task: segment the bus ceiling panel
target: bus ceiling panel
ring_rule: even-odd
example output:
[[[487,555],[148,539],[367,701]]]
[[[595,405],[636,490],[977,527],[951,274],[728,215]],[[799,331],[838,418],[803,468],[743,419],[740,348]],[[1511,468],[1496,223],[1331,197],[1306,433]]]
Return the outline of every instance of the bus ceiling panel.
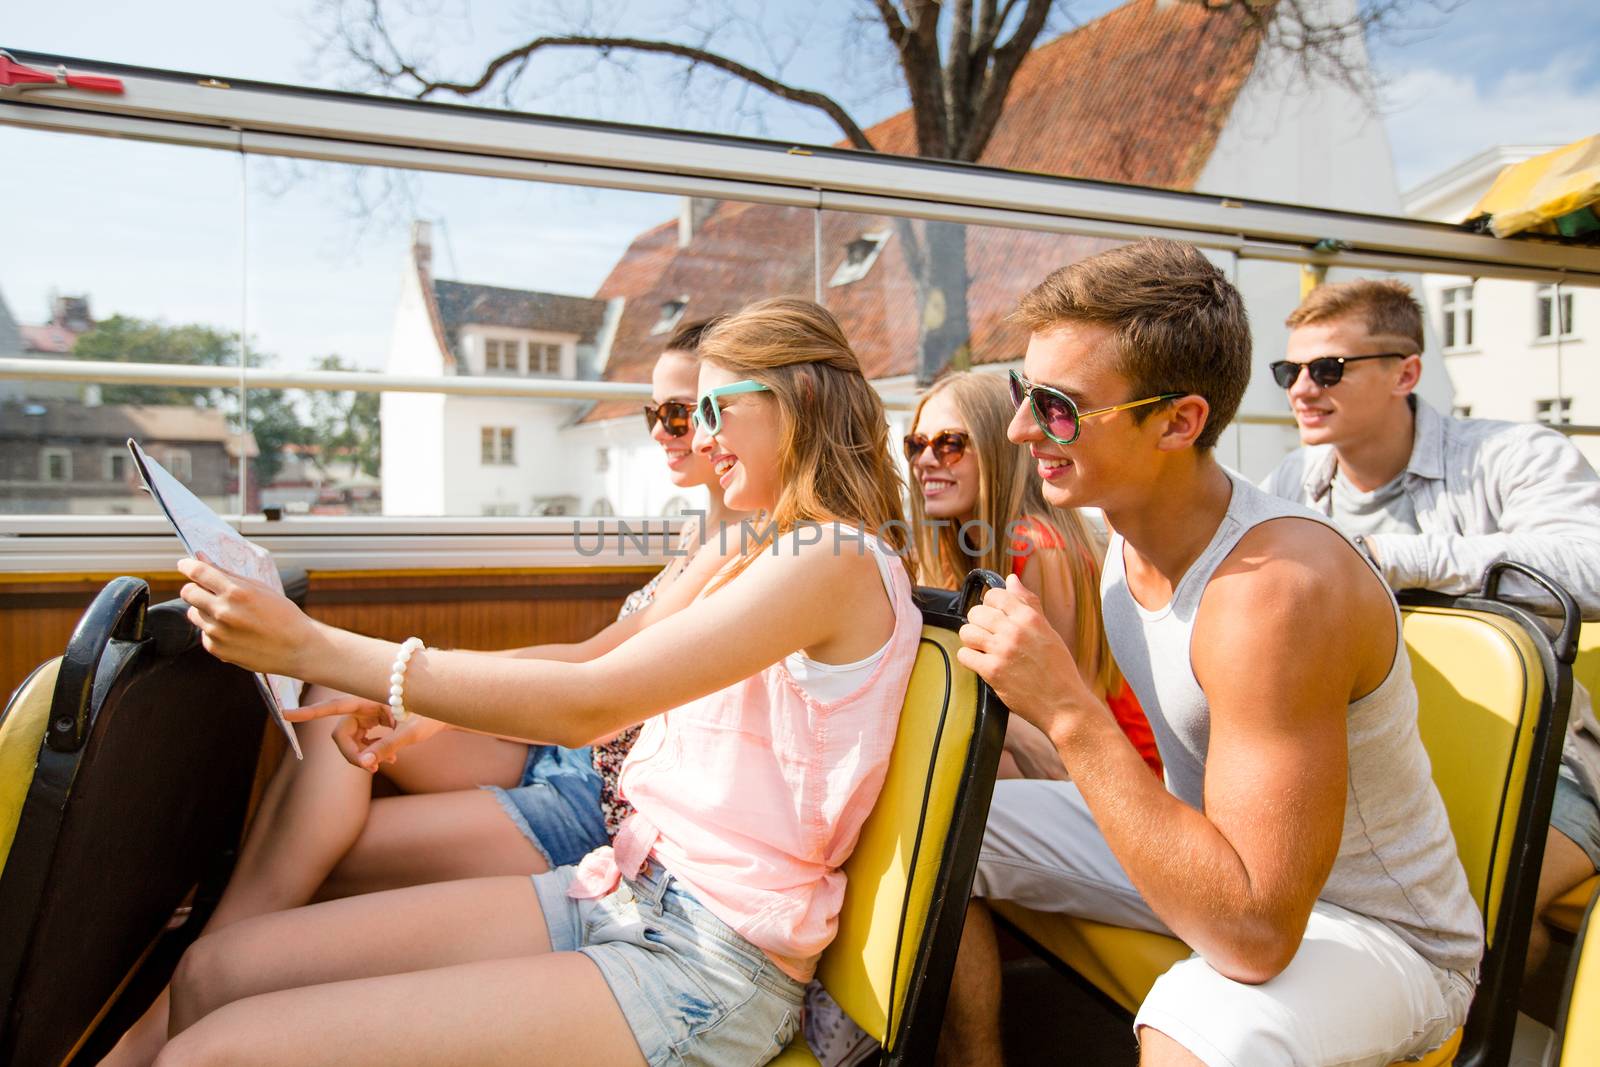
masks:
[[[1568,280],[1600,285],[1593,249],[1547,242],[1495,239],[1438,223],[1006,171],[941,161],[879,156],[840,149],[634,127],[293,87],[231,82],[66,59],[72,69],[111,70],[123,78],[127,90],[120,96],[43,88],[27,94],[27,102],[0,105],[0,122],[17,121],[17,112],[58,109],[226,128],[249,134],[288,135],[588,167],[813,190],[1135,224],[1306,248],[1334,240],[1353,251],[1395,253],[1454,261],[1482,276],[1498,276],[1497,267],[1515,267],[1570,272]],[[58,58],[19,53],[23,62],[56,63]]]

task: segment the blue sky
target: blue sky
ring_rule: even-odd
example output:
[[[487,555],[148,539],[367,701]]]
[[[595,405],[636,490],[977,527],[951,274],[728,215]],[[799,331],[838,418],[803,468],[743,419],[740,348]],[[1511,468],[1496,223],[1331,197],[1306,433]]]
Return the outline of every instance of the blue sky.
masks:
[[[250,162],[242,212],[240,160],[222,153],[42,135],[0,127],[0,156],[40,165],[0,169],[0,195],[9,246],[30,251],[0,263],[0,293],[24,323],[43,319],[49,291],[89,292],[97,312],[247,326],[261,347],[292,367],[331,351],[371,367],[381,366],[406,244],[399,218],[381,215],[363,229],[348,212],[349,168]],[[1496,143],[1562,143],[1600,130],[1600,5],[1587,0],[1466,0],[1443,14],[1422,6],[1417,19],[1430,25],[1374,45],[1374,64],[1384,84],[1382,109],[1402,190]],[[251,4],[193,0],[75,0],[71,4],[13,1],[0,21],[0,46],[236,77],[329,86],[348,84],[348,73],[316,54],[312,0],[263,0]],[[417,183],[419,213],[445,221],[438,256],[440,274],[527,288],[592,293],[631,235],[676,213],[672,198],[428,175]],[[569,55],[540,63],[528,80],[522,105],[529,110],[824,142],[838,135],[822,117],[701,75],[686,85],[673,62],[644,58],[625,71]],[[849,21],[853,0],[726,1],[760,16],[734,31],[729,50],[759,66],[783,63],[790,80],[836,91],[865,123],[904,106],[880,32]],[[526,29],[534,0],[438,0],[443,20],[401,28],[453,75],[465,72]],[[707,25],[679,20],[679,5],[621,0],[603,6],[604,30],[691,37]],[[1115,5],[1106,0],[1082,0],[1057,21],[1061,30]]]

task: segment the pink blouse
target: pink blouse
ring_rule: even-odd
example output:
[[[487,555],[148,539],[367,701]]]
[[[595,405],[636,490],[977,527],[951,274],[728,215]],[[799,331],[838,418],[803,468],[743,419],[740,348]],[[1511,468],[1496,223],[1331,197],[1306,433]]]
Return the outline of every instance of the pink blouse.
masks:
[[[636,811],[623,825],[613,847],[596,850],[583,860],[571,890],[573,897],[599,897],[614,889],[620,876],[634,877],[651,854],[709,909],[799,981],[809,980],[819,955],[834,936],[847,878],[839,868],[850,854],[883,784],[921,633],[921,619],[902,560],[868,536],[894,609],[895,623],[884,654],[865,681],[843,699],[821,704],[798,684],[780,660],[755,676],[647,721],[624,766],[620,786]]]

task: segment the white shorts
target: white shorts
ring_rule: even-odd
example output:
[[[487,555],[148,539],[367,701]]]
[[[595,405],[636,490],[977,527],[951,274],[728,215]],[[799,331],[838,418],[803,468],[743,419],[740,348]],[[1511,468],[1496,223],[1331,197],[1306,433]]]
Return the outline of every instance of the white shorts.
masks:
[[[1309,919],[1304,940],[1287,969],[1265,984],[1247,985],[1222,976],[1195,954],[1160,977],[1136,1014],[1134,1029],[1150,1026],[1169,1036],[1211,1067],[1331,1067],[1386,1064],[1421,1055],[1443,1043],[1465,1020],[1474,989],[1474,977],[1433,966],[1383,923],[1318,900]],[[1171,935],[1135,890],[1094,822],[1076,786],[1065,781],[1007,780],[997,783],[973,891],[975,897],[1011,901],[1034,910],[1060,913]]]

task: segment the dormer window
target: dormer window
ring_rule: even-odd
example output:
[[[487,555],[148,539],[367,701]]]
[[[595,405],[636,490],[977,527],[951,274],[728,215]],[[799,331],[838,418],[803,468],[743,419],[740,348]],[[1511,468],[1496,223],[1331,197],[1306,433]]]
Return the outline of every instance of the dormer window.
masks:
[[[859,280],[867,275],[878,257],[889,236],[889,231],[877,231],[861,235],[845,245],[845,254],[829,283],[830,287],[842,286]]]
[[[660,313],[658,319],[651,330],[652,336],[667,333],[675,329],[682,317],[690,298],[686,295],[673,300],[664,301],[660,306]]]
[[[485,372],[489,374],[521,374],[520,343],[515,340],[490,338],[484,341],[485,363]]]

